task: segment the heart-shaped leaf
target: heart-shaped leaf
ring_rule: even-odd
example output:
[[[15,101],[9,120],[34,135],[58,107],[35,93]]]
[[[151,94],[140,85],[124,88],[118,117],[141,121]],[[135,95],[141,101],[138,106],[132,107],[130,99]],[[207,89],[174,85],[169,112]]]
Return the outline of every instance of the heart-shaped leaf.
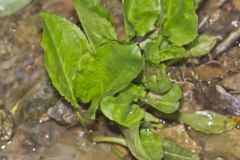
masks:
[[[158,110],[165,113],[171,113],[175,112],[178,108],[179,107],[179,103],[178,101],[180,100],[182,93],[180,87],[176,86],[178,85],[173,85],[173,87],[168,91],[164,94],[160,96],[152,93],[149,93],[144,101],[146,103],[152,106]]]
[[[139,99],[145,97],[146,93],[143,87],[135,85],[130,85],[127,89],[123,91],[117,96],[116,97],[112,96],[105,97],[101,102],[101,109],[104,115],[111,120],[115,121],[116,122],[123,126],[128,127],[129,127],[133,124],[139,122],[144,116],[144,111],[137,104],[133,104],[133,102],[137,102],[138,100]]]

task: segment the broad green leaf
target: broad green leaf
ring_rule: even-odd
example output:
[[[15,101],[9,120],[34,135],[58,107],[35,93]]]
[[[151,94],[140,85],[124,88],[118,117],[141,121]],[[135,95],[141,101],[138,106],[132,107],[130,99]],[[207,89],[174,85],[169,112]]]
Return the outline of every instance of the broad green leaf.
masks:
[[[205,55],[211,52],[211,51],[215,46],[218,40],[219,40],[219,36],[211,36],[205,35],[201,35],[195,39],[190,45],[189,47],[190,49],[188,50],[189,54],[187,55],[194,57],[200,57]]]
[[[138,160],[151,160],[150,156],[148,155],[143,146],[140,138],[139,131],[139,123],[135,123],[137,124],[133,124],[130,128],[122,128],[122,131],[124,136],[126,140],[127,146],[134,157]]]
[[[149,156],[150,156],[151,160],[160,160],[162,159],[164,155],[163,150],[163,140],[161,136],[155,133],[149,129],[141,129],[140,132],[140,136],[141,142],[143,146],[143,147]]]
[[[44,50],[44,60],[45,66],[51,79],[53,84],[57,89],[61,95],[65,97],[75,108],[78,108],[78,103],[73,91],[74,85],[72,80],[75,76],[77,67],[80,60],[83,55],[87,55],[89,52],[89,48],[88,43],[84,35],[77,26],[73,24],[65,19],[48,13],[42,13],[41,18],[43,25],[42,46]]]
[[[92,102],[89,111],[92,115],[92,118],[95,118],[95,113],[97,109],[101,99],[106,96],[111,96],[122,90],[129,85],[132,80],[142,71],[143,67],[143,59],[140,52],[139,48],[135,45],[125,45],[114,43],[110,43],[112,44],[107,44],[100,47],[96,50],[96,54],[90,54],[83,56],[79,64],[77,74],[74,80],[74,90],[76,95],[83,103],[87,103]]]
[[[3,17],[11,14],[19,10],[31,2],[33,0],[0,0],[0,17]]]
[[[134,100],[136,102],[141,98],[145,97],[146,93],[143,87],[131,84],[128,88],[123,91],[117,96],[116,97],[112,96],[108,96],[103,98],[101,102],[101,109],[104,115],[111,120],[112,120],[118,123],[123,126],[128,127],[129,127],[135,123],[139,122],[144,116],[144,111],[137,104],[133,104]]]
[[[155,24],[160,15],[160,13],[162,9],[161,0],[124,0],[124,7],[125,17],[128,23],[129,23],[126,27],[129,27],[128,25],[131,24],[130,29],[133,28],[133,29],[136,33],[137,36],[142,36],[149,32],[155,28]],[[126,29],[129,30],[128,28]]]
[[[76,8],[81,23],[89,41],[94,48],[97,48],[103,44],[107,42],[117,40],[117,35],[111,23],[111,17],[109,13],[106,8],[100,5],[100,1],[98,0],[73,0],[75,8]]]
[[[171,113],[175,112],[178,108],[179,107],[179,103],[178,101],[180,100],[182,93],[180,87],[176,86],[178,85],[172,85],[174,86],[170,89],[164,94],[160,96],[161,95],[158,95],[150,93],[147,95],[145,100],[143,101],[146,103],[152,106],[158,110],[165,113]]]
[[[236,123],[232,120],[222,115],[209,111],[197,111],[199,112],[189,113],[180,113],[178,116],[178,120],[181,122],[186,124],[190,126],[194,129],[201,132],[206,133],[221,133],[224,131],[226,131],[232,129],[236,126]]]
[[[167,77],[166,70],[166,66],[163,64],[157,65],[153,65],[146,63],[145,62],[145,67],[144,72],[143,79],[142,81],[145,87],[150,90],[150,91],[159,93],[163,93],[167,91],[172,87],[172,83],[168,76]]]
[[[164,3],[166,11],[166,18],[163,24],[163,31],[168,37],[171,42],[178,46],[186,45],[187,44],[194,40],[197,36],[198,32],[198,19],[197,15],[195,11],[195,4],[194,0],[164,0]]]
[[[172,141],[165,139],[163,141],[164,156],[164,160],[200,160],[200,157],[196,154],[185,148],[179,145]]]
[[[149,42],[146,46],[145,51],[145,56],[148,61],[153,63],[158,64],[162,62],[170,60],[174,60],[183,58],[188,57],[188,54],[186,50],[182,47],[178,47],[173,45],[161,46],[161,48],[159,48],[157,44],[153,42]]]

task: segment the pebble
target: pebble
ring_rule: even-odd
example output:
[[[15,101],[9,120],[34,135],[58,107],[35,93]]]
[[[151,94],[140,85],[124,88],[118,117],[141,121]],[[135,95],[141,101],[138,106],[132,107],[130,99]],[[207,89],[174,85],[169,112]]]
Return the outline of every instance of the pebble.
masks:
[[[11,67],[11,63],[9,61],[6,61],[2,62],[2,63],[0,67],[1,69],[6,70],[10,69]]]

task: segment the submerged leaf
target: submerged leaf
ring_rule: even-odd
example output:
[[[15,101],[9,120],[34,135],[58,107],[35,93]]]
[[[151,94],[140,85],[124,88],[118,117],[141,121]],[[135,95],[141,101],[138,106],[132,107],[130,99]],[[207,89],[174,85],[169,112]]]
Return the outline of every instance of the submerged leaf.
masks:
[[[31,2],[33,0],[0,0],[0,17],[3,17],[11,14],[19,10]]]
[[[65,97],[75,108],[79,108],[77,101],[73,91],[74,87],[72,79],[73,79],[76,73],[77,67],[80,60],[82,56],[89,54],[89,48],[88,43],[84,35],[77,26],[73,24],[64,18],[59,17],[48,13],[42,13],[41,17],[43,25],[42,46],[45,52],[44,57],[45,68],[46,68],[54,86],[57,88],[61,95]]]
[[[115,121],[116,122],[123,126],[128,127],[129,127],[135,123],[139,122],[144,116],[144,111],[137,104],[133,104],[133,101],[137,102],[139,98],[145,97],[146,93],[143,87],[131,84],[128,88],[123,91],[117,96],[116,97],[112,96],[105,97],[101,102],[101,109],[104,115],[111,120]]]
[[[167,15],[163,25],[163,33],[168,36],[169,40],[176,45],[179,46],[185,45],[189,43],[194,40],[197,36],[198,32],[198,19],[197,15],[195,11],[195,4],[194,0],[164,0],[164,3]]]
[[[159,93],[163,93],[167,91],[172,87],[172,83],[168,76],[167,77],[166,70],[166,66],[163,64],[157,65],[153,65],[146,63],[145,66],[143,78],[143,83],[147,89],[148,89],[153,92]]]
[[[133,124],[130,128],[122,128],[122,131],[124,136],[126,140],[127,146],[131,152],[134,157],[138,159],[136,160],[151,160],[150,156],[148,155],[143,146],[139,135],[139,123],[135,123],[137,124]]]
[[[125,17],[128,23],[126,26],[128,31],[129,30],[128,28],[133,28],[133,29],[136,33],[137,36],[142,36],[149,32],[155,28],[155,24],[157,20],[160,15],[160,13],[162,10],[161,0],[124,0],[124,5]]]
[[[74,1],[74,5],[76,9],[82,25],[89,41],[94,48],[97,48],[103,44],[110,41],[114,41],[117,40],[117,35],[111,23],[111,18],[110,14],[106,8],[100,5],[100,1],[98,0],[72,0]]]
[[[191,48],[188,50],[189,54],[188,55],[192,57],[200,57],[205,55],[211,52],[211,51],[215,46],[218,40],[219,40],[219,36],[212,36],[204,35],[200,35],[200,36],[195,39],[197,40],[195,40],[191,43],[189,47]]]
[[[129,85],[132,80],[142,71],[143,65],[143,59],[140,52],[139,48],[135,45],[123,45],[115,43],[111,43],[102,46],[97,49],[96,54],[87,55],[83,56],[79,63],[78,70],[77,74],[74,80],[75,89],[74,90],[76,95],[83,103],[87,103],[92,102],[89,111],[94,119],[95,117],[95,113],[97,109],[101,99],[106,96],[111,96],[122,90]]]
[[[179,107],[179,103],[178,101],[180,100],[182,93],[180,87],[176,86],[178,85],[173,85],[173,87],[168,91],[164,94],[160,96],[159,95],[155,95],[151,93],[149,93],[144,101],[146,103],[152,106],[158,110],[165,113],[171,113],[175,112],[178,108]]]
[[[164,139],[163,142],[164,156],[164,160],[200,160],[200,157],[196,154],[185,148],[179,145],[174,142],[167,139]]]
[[[236,123],[232,120],[222,115],[209,111],[205,110],[207,111],[200,111],[192,113],[180,113],[178,116],[178,120],[181,122],[186,124],[190,126],[194,129],[201,132],[206,133],[221,133],[228,130],[233,129],[236,125]]]
[[[163,150],[163,140],[161,136],[155,133],[149,129],[141,129],[140,132],[140,138],[143,146],[148,155],[150,156],[151,160],[160,160],[162,159],[164,155]]]
[[[123,126],[128,127],[129,127],[133,124],[140,121],[144,116],[144,112],[140,107],[139,105],[135,104],[130,104],[124,103],[120,100],[119,102],[118,99],[114,99],[113,97],[106,97],[101,104],[102,108],[102,112],[103,112],[105,116]]]

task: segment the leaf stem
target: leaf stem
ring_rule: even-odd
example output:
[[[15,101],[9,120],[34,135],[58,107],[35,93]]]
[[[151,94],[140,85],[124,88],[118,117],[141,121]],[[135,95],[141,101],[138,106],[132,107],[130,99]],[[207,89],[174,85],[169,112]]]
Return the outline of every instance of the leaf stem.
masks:
[[[94,136],[90,137],[91,140],[98,143],[113,143],[121,145],[125,147],[127,147],[126,140],[123,138],[114,137],[100,136]]]
[[[82,118],[81,114],[79,110],[75,110],[75,115],[78,120],[82,126],[85,126],[85,121],[83,117]]]

